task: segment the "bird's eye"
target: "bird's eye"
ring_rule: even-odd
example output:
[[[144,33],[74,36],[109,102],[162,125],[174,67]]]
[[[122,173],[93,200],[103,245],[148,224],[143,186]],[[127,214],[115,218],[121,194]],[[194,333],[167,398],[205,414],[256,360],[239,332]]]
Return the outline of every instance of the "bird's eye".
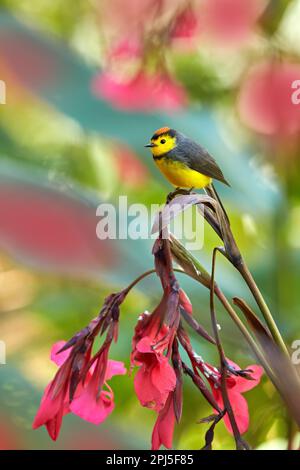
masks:
[[[165,139],[161,139],[160,142],[161,144],[165,144],[166,142],[166,140]]]

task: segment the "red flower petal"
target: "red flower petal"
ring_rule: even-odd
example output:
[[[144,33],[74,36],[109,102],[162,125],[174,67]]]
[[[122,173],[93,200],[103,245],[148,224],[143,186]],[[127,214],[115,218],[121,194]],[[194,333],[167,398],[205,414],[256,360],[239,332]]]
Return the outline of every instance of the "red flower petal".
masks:
[[[137,351],[141,352],[142,353],[146,353],[155,354],[154,350],[152,348],[152,341],[148,336],[144,336],[137,344],[136,347]]]
[[[171,35],[173,39],[190,39],[195,37],[199,31],[199,17],[191,7],[187,7],[177,18]]]
[[[83,419],[97,425],[104,421],[113,410],[114,408],[114,396],[112,390],[108,391],[101,390],[99,397],[98,395],[99,387],[99,372],[96,367],[93,376],[88,377],[87,384],[82,387],[73,400],[70,405],[70,410],[75,414],[79,416]],[[127,372],[123,363],[118,361],[108,360],[105,375],[105,380],[109,380],[115,375],[123,375]]]
[[[247,40],[251,35],[254,26],[256,21],[262,12],[267,3],[266,1],[256,0],[206,0],[203,6],[203,11],[204,17],[203,24],[205,28],[205,32],[216,42],[223,44],[239,45],[243,41]]]
[[[57,366],[60,366],[66,361],[70,354],[71,350],[71,348],[61,352],[62,353],[57,354],[60,349],[66,344],[66,341],[61,340],[54,344],[51,349],[50,358]]]
[[[245,433],[247,431],[249,424],[249,415],[247,402],[243,396],[238,392],[233,389],[228,389],[228,395],[234,415],[238,428],[241,434]],[[221,391],[220,389],[212,389],[215,398],[220,408],[224,409],[224,406]],[[229,432],[233,435],[232,429],[229,418],[227,412],[224,417],[224,423]]]
[[[167,394],[160,391],[156,388],[152,381],[151,372],[147,371],[147,370],[143,364],[137,372],[135,376],[134,382],[134,386],[136,394],[142,406],[149,408],[158,410],[163,407],[167,398]]]
[[[168,449],[172,448],[172,442],[175,423],[175,415],[173,401],[173,393],[170,393],[167,401],[165,406],[161,412],[160,412],[155,424],[152,435],[152,450],[159,450],[162,444]]]
[[[96,397],[95,390],[93,386],[90,382],[83,390],[81,394],[71,402],[70,406],[70,410],[75,414],[87,421],[97,425],[104,421],[113,410],[114,408],[113,393],[105,392],[102,391],[98,399]]]
[[[228,394],[229,398],[235,418],[238,428],[241,434],[244,434],[248,430],[249,424],[249,416],[248,405],[246,399],[239,393],[232,390],[228,390]],[[232,429],[228,415],[227,413],[224,418],[224,422],[228,430],[232,433]]]
[[[107,368],[106,370],[105,377],[105,381],[106,381],[110,380],[113,376],[118,375],[125,375],[126,373],[127,372],[123,362],[111,360],[108,360]]]
[[[247,431],[249,424],[249,415],[247,402],[241,393],[252,389],[259,383],[263,372],[263,368],[257,365],[249,365],[246,369],[252,370],[251,376],[254,380],[249,380],[239,376],[230,376],[227,380],[227,389],[228,395],[235,418],[238,427],[241,434],[245,433]],[[214,383],[209,381],[214,396],[220,408],[224,407],[222,398],[221,387],[215,388]],[[228,430],[232,433],[232,429],[228,415],[227,413],[224,418],[224,422]],[[239,366],[229,359],[227,359],[228,364],[238,370],[240,370]]]
[[[261,366],[255,365],[250,365],[245,368],[254,371],[250,373],[252,380],[249,380],[244,378],[240,376],[235,377],[236,383],[235,387],[235,391],[240,392],[238,393],[243,393],[250,390],[255,387],[259,383],[264,372],[263,368]]]
[[[258,132],[269,135],[287,136],[300,131],[300,107],[292,103],[292,83],[300,77],[300,64],[286,62],[267,62],[267,61],[254,66],[250,71],[245,81],[242,85],[238,102],[238,107],[241,118],[249,127]]]
[[[159,390],[165,392],[169,392],[175,389],[176,383],[176,376],[173,368],[169,363],[167,358],[163,357],[160,363],[153,369],[152,376],[152,380],[153,382]]]
[[[41,426],[45,425],[51,438],[54,440],[56,440],[59,434],[62,422],[63,416],[69,412],[68,403],[64,396],[64,393],[59,393],[53,400],[49,392],[52,382],[49,383],[44,392],[43,396],[41,400],[40,406],[34,419],[32,427],[35,429],[39,428]]]
[[[173,111],[179,109],[185,105],[187,100],[185,91],[183,87],[166,75],[155,75],[151,76],[141,71],[131,80],[127,82],[120,81],[119,78],[108,73],[103,73],[95,77],[91,85],[93,93],[111,102],[116,107],[123,109],[148,111],[159,110]]]
[[[134,385],[137,396],[142,406],[159,410],[163,408],[168,397],[168,393],[174,389],[176,385],[176,376],[174,371],[168,362],[167,358],[163,356],[160,360],[162,362],[157,362],[153,365],[142,365],[135,376]],[[153,360],[157,361],[155,357]]]

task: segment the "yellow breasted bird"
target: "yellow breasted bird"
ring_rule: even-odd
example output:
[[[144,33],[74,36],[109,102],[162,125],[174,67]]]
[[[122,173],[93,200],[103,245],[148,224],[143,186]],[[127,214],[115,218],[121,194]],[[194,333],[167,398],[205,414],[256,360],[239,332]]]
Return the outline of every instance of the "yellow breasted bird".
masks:
[[[218,180],[230,187],[218,165],[212,156],[202,146],[183,134],[173,129],[164,127],[157,130],[153,135],[150,143],[145,146],[150,147],[155,163],[167,179],[177,188],[187,188],[191,189],[195,188],[199,189],[209,187],[214,179]]]

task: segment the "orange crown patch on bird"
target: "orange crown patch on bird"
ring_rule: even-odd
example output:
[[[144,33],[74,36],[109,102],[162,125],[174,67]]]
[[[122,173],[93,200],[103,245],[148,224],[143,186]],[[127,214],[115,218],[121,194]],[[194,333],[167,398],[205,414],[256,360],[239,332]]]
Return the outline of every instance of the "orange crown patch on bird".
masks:
[[[156,130],[151,139],[155,139],[162,135],[170,132],[172,130],[168,127],[163,127]]]

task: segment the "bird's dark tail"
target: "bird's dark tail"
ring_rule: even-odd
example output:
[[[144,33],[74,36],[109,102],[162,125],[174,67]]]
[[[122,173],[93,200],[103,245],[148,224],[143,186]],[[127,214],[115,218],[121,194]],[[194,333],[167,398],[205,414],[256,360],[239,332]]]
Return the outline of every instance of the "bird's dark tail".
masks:
[[[217,201],[220,205],[223,211],[225,217],[229,225],[230,225],[230,222],[227,213],[221,200],[213,184],[212,183],[204,189],[206,189],[208,195]]]

